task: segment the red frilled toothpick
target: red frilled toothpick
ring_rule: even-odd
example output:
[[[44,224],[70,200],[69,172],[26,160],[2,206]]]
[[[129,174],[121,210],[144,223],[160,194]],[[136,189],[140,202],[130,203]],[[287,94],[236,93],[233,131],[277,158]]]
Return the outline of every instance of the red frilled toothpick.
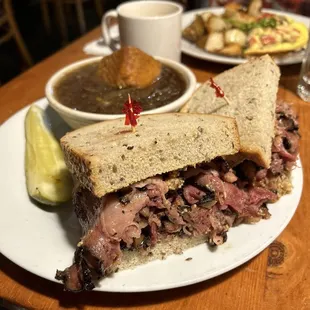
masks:
[[[139,118],[139,114],[143,111],[140,105],[137,101],[131,100],[131,98],[129,94],[128,95],[128,101],[125,102],[123,110],[123,113],[125,113],[125,125],[131,125],[131,128],[133,132],[135,132],[135,128],[137,125],[137,119]]]
[[[223,91],[218,84],[215,83],[212,77],[210,79],[210,84],[211,88],[215,89],[216,98],[217,97],[224,97],[225,95]]]
[[[227,97],[226,97],[224,92],[219,85],[215,83],[212,77],[210,79],[210,87],[214,89],[215,91],[216,98],[217,97],[222,98],[226,101],[229,106],[231,103]]]

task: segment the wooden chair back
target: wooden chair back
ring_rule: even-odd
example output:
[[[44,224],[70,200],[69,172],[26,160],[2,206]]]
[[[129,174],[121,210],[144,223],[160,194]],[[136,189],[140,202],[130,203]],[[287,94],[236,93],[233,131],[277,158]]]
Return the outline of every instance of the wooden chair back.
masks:
[[[4,43],[13,38],[17,45],[23,59],[25,63],[30,67],[33,63],[32,59],[21,35],[15,20],[14,13],[12,8],[12,4],[11,0],[0,0],[0,45]]]

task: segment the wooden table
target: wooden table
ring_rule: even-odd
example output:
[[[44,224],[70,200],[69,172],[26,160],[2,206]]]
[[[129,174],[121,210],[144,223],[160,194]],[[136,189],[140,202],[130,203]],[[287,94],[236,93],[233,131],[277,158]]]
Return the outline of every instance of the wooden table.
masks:
[[[298,209],[293,219],[283,233],[271,246],[249,262],[238,268],[214,279],[187,287],[166,291],[136,294],[128,294],[89,292],[74,294],[63,291],[62,286],[36,276],[24,270],[0,255],[0,297],[30,309],[99,309],[149,309],[153,310],[204,309],[290,309],[303,310],[310,309],[310,269],[309,265],[310,243],[310,195],[308,191],[310,183],[310,147],[307,143],[310,139],[310,105],[300,100],[291,91],[280,89],[279,96],[284,99],[296,103],[296,108],[299,113],[302,137],[301,154],[304,171],[304,192]],[[55,71],[72,62],[87,57],[82,53],[82,48],[85,43],[99,36],[99,29],[96,29],[85,36],[42,62],[4,86],[0,88],[0,124],[18,110],[44,95],[44,86],[48,79]],[[228,66],[215,64],[186,57],[181,60],[192,69],[200,82],[228,68]],[[299,65],[283,67],[281,85],[290,90],[295,91],[299,70]],[[13,225],[15,219],[8,219]]]

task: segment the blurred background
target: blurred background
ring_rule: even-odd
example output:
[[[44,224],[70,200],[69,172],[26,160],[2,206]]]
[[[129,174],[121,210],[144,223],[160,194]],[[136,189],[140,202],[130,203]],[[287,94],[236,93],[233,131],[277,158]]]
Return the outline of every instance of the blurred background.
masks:
[[[100,24],[103,13],[126,1],[116,0],[0,0],[0,85],[4,84],[22,72],[36,63],[47,57]],[[264,0],[264,7],[273,8],[297,13],[310,16],[310,0]],[[185,10],[191,10],[197,8],[224,5],[232,0],[179,0],[183,5]],[[235,2],[241,2],[246,4],[249,0],[235,0]]]

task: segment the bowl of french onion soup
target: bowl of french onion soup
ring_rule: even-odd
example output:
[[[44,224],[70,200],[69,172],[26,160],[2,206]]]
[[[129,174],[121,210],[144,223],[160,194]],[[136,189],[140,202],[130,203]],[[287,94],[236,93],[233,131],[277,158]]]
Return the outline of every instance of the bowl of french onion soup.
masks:
[[[147,114],[173,112],[177,111],[185,104],[195,91],[196,79],[193,73],[185,66],[180,63],[164,58],[151,56],[134,47],[124,47],[112,54],[104,57],[93,57],[73,63],[56,72],[49,80],[46,86],[45,92],[49,103],[71,128],[75,129],[98,122],[117,118],[124,117],[124,104],[129,98],[140,105],[142,109],[141,114]]]

